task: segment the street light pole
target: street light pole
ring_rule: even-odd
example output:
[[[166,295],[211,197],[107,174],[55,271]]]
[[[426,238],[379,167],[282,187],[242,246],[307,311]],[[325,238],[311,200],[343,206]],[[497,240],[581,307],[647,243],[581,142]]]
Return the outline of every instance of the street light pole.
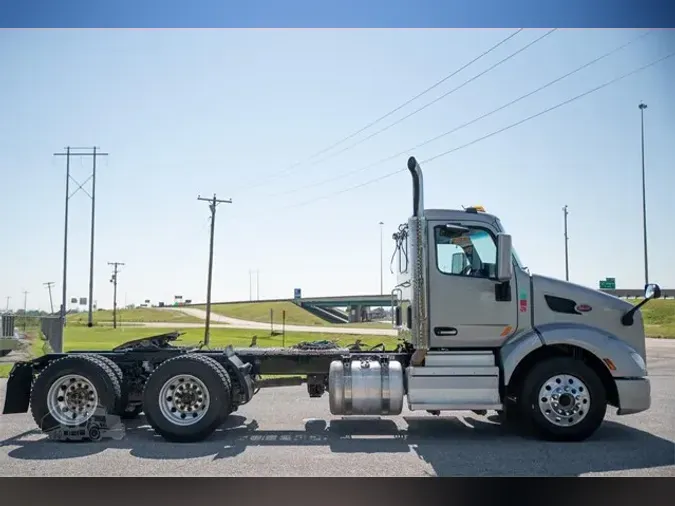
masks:
[[[384,294],[383,289],[383,227],[384,223],[381,221],[379,222],[380,228],[380,294],[382,295]]]
[[[568,239],[569,241],[568,234],[568,207],[566,204],[563,208],[564,218],[564,229],[565,251],[565,265],[566,281],[569,281],[569,272],[568,249]]]
[[[646,202],[646,192],[645,169],[645,158],[644,135],[644,111],[647,107],[645,103],[640,103],[639,106],[641,117],[641,148],[642,170],[642,192],[643,230],[644,252],[644,270],[645,286],[649,283],[648,269],[648,257],[647,234]]]

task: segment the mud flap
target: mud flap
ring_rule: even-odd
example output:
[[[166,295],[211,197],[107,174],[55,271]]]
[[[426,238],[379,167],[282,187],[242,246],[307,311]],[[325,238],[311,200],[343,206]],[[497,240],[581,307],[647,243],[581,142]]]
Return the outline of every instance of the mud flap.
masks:
[[[28,411],[33,377],[33,369],[31,363],[21,362],[17,362],[12,369],[8,379],[3,414],[9,414],[24,413]]]

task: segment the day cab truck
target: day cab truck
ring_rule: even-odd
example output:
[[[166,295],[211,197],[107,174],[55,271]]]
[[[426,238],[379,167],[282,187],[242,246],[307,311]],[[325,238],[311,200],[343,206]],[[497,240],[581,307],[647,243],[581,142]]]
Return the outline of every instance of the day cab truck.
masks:
[[[422,171],[413,156],[407,162],[413,185],[413,213],[394,235],[397,285],[392,292],[393,324],[398,329],[399,343],[394,347],[343,347],[327,342],[308,342],[288,348],[215,348],[176,346],[177,332],[131,341],[110,350],[54,353],[16,364],[9,375],[4,414],[30,412],[42,431],[85,425],[98,407],[123,418],[132,418],[143,412],[150,426],[167,441],[197,442],[211,435],[231,413],[251,401],[261,387],[282,384],[284,377],[302,377],[312,398],[327,394],[332,415],[391,416],[400,414],[404,408],[436,414],[451,411],[499,412],[502,420],[546,440],[581,441],[592,435],[601,424],[610,405],[621,415],[635,414],[650,408],[650,385],[647,372],[645,332],[640,307],[661,294],[658,285],[646,285],[644,300],[635,305],[600,291],[530,273],[520,261],[498,218],[479,209],[441,210],[424,209]]]

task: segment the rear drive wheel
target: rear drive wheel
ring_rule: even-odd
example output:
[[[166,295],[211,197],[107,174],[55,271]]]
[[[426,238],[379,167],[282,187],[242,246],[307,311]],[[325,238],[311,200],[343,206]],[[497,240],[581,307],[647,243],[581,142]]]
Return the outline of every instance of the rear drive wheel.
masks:
[[[46,432],[65,427],[82,427],[91,419],[97,408],[102,408],[108,413],[114,413],[121,401],[121,389],[116,375],[105,363],[87,355],[71,355],[54,361],[42,371],[35,381],[31,391],[30,406],[33,419],[40,429]]]
[[[232,395],[230,379],[224,367],[211,358],[190,354],[168,360],[160,365],[151,375],[146,384],[143,397],[143,408],[148,421],[155,431],[168,441],[177,442],[196,442],[207,438],[219,427],[230,410]]]
[[[549,359],[533,367],[526,376],[519,399],[519,410],[522,420],[539,438],[554,441],[583,441],[592,435],[600,426],[605,416],[607,405],[605,388],[598,374],[581,361],[565,357]]]
[[[120,402],[113,414],[119,416],[123,417],[128,401],[128,389],[124,379],[123,373],[121,369],[113,360],[101,355],[92,355],[90,357],[106,364],[113,372],[117,378],[121,389],[121,397]]]

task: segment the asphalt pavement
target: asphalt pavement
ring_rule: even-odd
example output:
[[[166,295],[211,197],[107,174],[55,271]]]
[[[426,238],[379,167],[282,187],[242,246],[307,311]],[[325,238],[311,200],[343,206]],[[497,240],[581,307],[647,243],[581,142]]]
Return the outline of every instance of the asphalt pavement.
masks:
[[[675,476],[675,341],[648,340],[648,363],[652,384],[652,408],[645,413],[621,417],[611,414],[593,438],[583,443],[569,444],[548,443],[524,438],[506,431],[489,415],[484,417],[469,413],[442,417],[406,412],[401,416],[388,418],[344,419],[329,415],[327,398],[309,399],[303,386],[262,390],[249,405],[241,407],[209,441],[191,444],[171,444],[155,436],[143,419],[128,425],[123,439],[93,443],[61,443],[48,440],[35,429],[30,414],[0,415],[0,467],[2,476],[500,476]],[[4,402],[4,380],[0,385],[0,402]]]

